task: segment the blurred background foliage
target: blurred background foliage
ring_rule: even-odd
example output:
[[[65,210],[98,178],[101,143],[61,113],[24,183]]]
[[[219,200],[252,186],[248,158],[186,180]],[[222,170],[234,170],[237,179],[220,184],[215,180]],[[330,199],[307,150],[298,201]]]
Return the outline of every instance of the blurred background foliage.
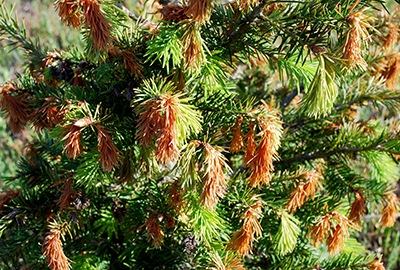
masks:
[[[54,0],[15,0],[11,2],[15,7],[18,18],[25,21],[26,30],[29,37],[38,42],[45,48],[52,50],[55,48],[66,48],[72,44],[78,47],[83,45],[80,39],[79,31],[68,27],[64,25],[59,21],[58,16],[53,7]],[[10,51],[11,48],[3,47],[7,45],[7,41],[2,41],[0,44],[2,48],[2,51],[0,59],[0,81],[2,82],[7,81],[15,77],[14,72],[22,73],[23,69],[22,65],[24,56],[22,52],[18,50]]]
[[[84,45],[80,39],[79,31],[68,27],[62,24],[58,19],[58,15],[54,10],[53,5],[54,1],[50,0],[15,0],[10,3],[15,6],[15,10],[19,20],[24,21],[25,23],[27,35],[33,40],[41,44],[42,47],[50,51],[54,50],[54,48],[59,48],[63,49],[73,44],[73,45],[79,47]],[[5,121],[2,115],[0,117],[0,181],[5,177],[15,176],[17,163],[23,152],[23,147],[30,138],[30,132],[28,130],[20,134],[12,134]],[[23,65],[24,59],[24,53],[20,50],[11,50],[11,47],[7,47],[8,41],[3,39],[0,43],[0,83],[2,84],[15,78],[17,73],[23,73],[25,68]],[[16,182],[11,188],[19,187],[17,182]],[[5,188],[2,184],[0,190]]]
[[[28,36],[50,51],[56,48],[64,49],[70,46],[83,47],[78,30],[65,26],[59,21],[58,16],[53,7],[54,0],[15,0],[11,3],[15,5],[18,18],[25,21],[26,29]],[[383,255],[383,260],[387,270],[400,270],[400,222],[391,228],[382,228],[378,222],[379,216],[371,215],[367,215],[362,229],[357,236],[357,240],[370,251],[376,253]],[[30,134],[29,130],[20,134],[12,134],[3,117],[0,115],[0,184],[3,178],[15,176],[16,172],[17,163],[19,159],[23,154],[23,147],[30,138]],[[7,40],[0,41],[0,82],[1,84],[15,78],[15,73],[21,73],[25,71],[22,65],[24,58],[23,52],[16,50],[11,50],[7,46]],[[242,72],[238,68],[237,75],[243,82],[242,88],[251,88],[262,94],[263,85],[275,81],[266,74],[262,73],[258,70]],[[120,1],[132,11],[138,14],[147,14],[146,19],[151,19],[153,1],[139,0]],[[371,114],[375,114],[378,118],[382,112],[365,111],[367,112],[361,112],[360,117],[364,117],[369,118]],[[245,80],[247,76],[260,78],[254,81],[259,83],[256,85],[247,85],[244,83],[253,80]],[[400,6],[393,1],[388,1],[387,5],[392,12]],[[17,181],[11,188],[19,187]],[[0,191],[6,187],[0,185]]]

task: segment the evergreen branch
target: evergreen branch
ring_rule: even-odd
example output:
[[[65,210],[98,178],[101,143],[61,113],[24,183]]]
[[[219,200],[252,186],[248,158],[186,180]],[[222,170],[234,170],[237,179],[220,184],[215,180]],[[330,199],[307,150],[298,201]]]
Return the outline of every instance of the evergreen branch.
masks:
[[[297,162],[301,162],[322,158],[328,158],[334,155],[344,153],[351,153],[355,154],[355,153],[373,150],[384,151],[388,151],[388,150],[381,147],[380,145],[376,144],[369,145],[371,146],[360,148],[354,148],[342,147],[329,152],[316,153],[312,154],[313,153],[307,153],[301,156],[293,157],[294,158],[283,159],[276,162],[276,164],[284,164]]]
[[[243,35],[250,27],[250,25],[262,11],[267,5],[269,1],[265,0],[262,0],[259,5],[255,7],[246,15],[245,19],[241,20],[239,24],[238,28],[231,33],[229,35],[225,40],[227,40],[226,45],[227,46],[228,46],[232,43],[237,41],[239,37]]]
[[[356,97],[358,98],[355,98],[343,104],[339,104],[334,108],[330,114],[330,115],[336,112],[341,110],[341,109],[349,107],[356,103],[360,102],[361,100],[361,102],[365,100],[367,100],[360,97]]]
[[[0,37],[6,34],[8,35],[8,40],[14,40],[9,46],[16,45],[16,47],[20,47],[24,49],[28,54],[37,59],[41,59],[44,55],[32,41],[27,37],[24,24],[20,26],[17,18],[12,18],[11,13],[14,11],[12,7],[11,10],[7,10],[4,3],[1,4],[3,5],[0,9]]]
[[[283,26],[275,21],[277,20],[271,20],[271,18],[262,15],[262,22],[267,23],[269,27],[280,30],[278,32],[285,33],[288,37],[281,37],[287,41],[289,37],[294,40],[296,45],[299,44],[302,46],[301,51],[303,50],[303,47],[307,47],[311,48],[311,46],[315,44],[328,33],[333,29],[332,25],[329,29],[328,26],[319,29],[316,33],[312,33],[316,36],[312,39],[310,35],[305,38],[300,35],[305,34],[304,30],[301,31],[299,35],[291,30],[290,28],[286,27],[281,27]],[[286,58],[292,57],[294,49],[293,44],[291,46],[289,41],[288,41],[290,48],[286,54]],[[302,22],[307,19],[311,19],[308,17],[303,18],[296,16],[296,19]],[[285,44],[286,43],[282,43],[279,48],[279,53]],[[301,54],[297,57],[296,64],[300,60]],[[326,22],[332,19],[323,19]],[[289,17],[288,20],[294,19]]]
[[[381,99],[386,101],[395,100],[400,100],[400,96],[377,96],[379,95],[369,96],[366,95],[364,96],[357,97],[343,104],[340,104],[335,107],[332,111],[331,114],[342,109],[346,107],[350,107],[352,105],[366,101],[375,101]]]
[[[334,108],[332,110],[325,118],[326,118],[332,115],[337,112],[350,107],[355,104],[361,104],[365,101],[375,101],[381,99],[387,101],[393,100],[398,101],[400,101],[400,96],[380,96],[374,95],[376,96],[369,96],[365,95],[363,96],[359,96],[345,103],[339,104]],[[321,120],[319,117],[318,119],[307,117],[302,117],[304,118],[300,118],[297,122],[290,124],[285,123],[283,127],[288,127],[291,129],[295,129],[290,132],[298,131],[296,130],[298,130],[309,124],[312,124],[317,122]],[[281,104],[281,108],[282,110],[282,105],[283,101]],[[285,99],[286,100],[290,95]]]
[[[354,266],[354,268],[363,267],[368,267],[371,265],[367,264],[354,264],[356,265],[352,265],[338,268],[330,269],[331,270],[343,270],[352,269]]]
[[[343,267],[337,268],[333,268],[328,270],[344,270],[356,268],[360,268],[360,267],[362,268],[371,266],[368,264],[364,264],[365,263],[361,264],[356,264]],[[310,270],[319,269],[323,269],[321,268],[316,268],[316,266],[314,266],[312,267],[307,268],[304,270]],[[322,268],[325,269],[327,268]]]

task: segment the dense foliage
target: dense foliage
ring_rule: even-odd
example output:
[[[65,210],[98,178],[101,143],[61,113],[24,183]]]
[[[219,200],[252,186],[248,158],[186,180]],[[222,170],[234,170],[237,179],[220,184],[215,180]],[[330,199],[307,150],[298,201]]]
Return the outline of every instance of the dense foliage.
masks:
[[[5,268],[44,269],[302,269],[384,269],[382,259],[368,253],[352,235],[360,229],[367,212],[379,215],[382,226],[394,226],[400,205],[395,190],[399,174],[397,161],[400,148],[398,111],[400,98],[398,81],[400,55],[397,44],[399,19],[396,12],[390,15],[381,1],[291,1],[237,0],[225,3],[211,0],[163,1],[152,4],[152,16],[144,18],[148,4],[138,1],[134,13],[116,1],[80,0],[58,0],[53,4],[62,22],[80,30],[85,47],[51,51],[28,38],[25,29],[4,1],[1,5],[0,36],[9,41],[10,48],[22,48],[26,54],[26,70],[14,81],[1,85],[0,106],[8,120],[11,133],[18,134],[30,125],[36,132],[35,139],[26,146],[15,177],[5,180],[6,186],[17,180],[21,188],[2,190],[0,200],[0,258]]]

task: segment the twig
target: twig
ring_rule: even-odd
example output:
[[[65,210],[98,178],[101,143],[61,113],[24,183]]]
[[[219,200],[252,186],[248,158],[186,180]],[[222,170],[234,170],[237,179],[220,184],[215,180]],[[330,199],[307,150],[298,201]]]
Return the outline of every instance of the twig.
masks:
[[[384,149],[378,145],[374,144],[367,147],[361,148],[351,148],[345,147],[339,148],[329,152],[321,153],[307,153],[301,156],[280,160],[275,162],[277,164],[283,164],[287,163],[300,162],[316,159],[323,158],[327,158],[336,154],[345,153],[355,153],[372,150],[373,149],[381,151],[386,151],[386,149]]]
[[[293,99],[297,96],[299,91],[298,91],[297,87],[292,90],[294,91],[290,93],[280,104],[280,109],[283,110],[288,106]],[[300,87],[300,93],[304,88],[305,87]]]
[[[367,151],[372,150],[384,151],[388,151],[389,150],[382,148],[380,145],[374,144],[367,147],[361,148],[352,148],[344,147],[333,150],[329,152],[323,153],[307,153],[301,156],[285,159],[274,161],[274,166],[280,164],[285,164],[289,163],[300,162],[317,159],[322,158],[327,158],[332,156],[336,154],[345,153],[355,153]],[[247,167],[243,166],[241,166],[233,172],[232,176],[238,172],[243,171],[247,171],[248,169]]]
[[[145,19],[142,17],[134,13],[118,2],[114,2],[115,6],[119,8],[122,12],[126,13],[129,17],[135,21],[136,21],[143,24],[144,26],[151,27],[156,27],[158,26],[154,23]]]

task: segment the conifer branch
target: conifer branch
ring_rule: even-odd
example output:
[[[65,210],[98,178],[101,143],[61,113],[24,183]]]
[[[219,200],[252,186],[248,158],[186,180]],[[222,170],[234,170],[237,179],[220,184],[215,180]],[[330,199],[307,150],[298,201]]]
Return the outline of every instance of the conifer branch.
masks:
[[[356,269],[364,269],[365,267],[369,267],[369,264],[368,264],[362,263],[364,264],[354,264],[343,267],[330,269],[328,270],[339,270]],[[307,270],[322,269],[318,264],[318,267],[316,266],[311,267],[304,269]]]
[[[390,100],[400,100],[400,96],[389,96],[391,95],[385,96],[379,96],[375,95],[375,96],[366,95],[364,96],[357,97],[343,104],[339,104],[334,108],[330,114],[331,114],[344,108],[347,108],[355,104],[364,102],[365,101],[372,101],[382,99],[387,101]]]
[[[236,42],[240,36],[241,36],[250,28],[251,24],[267,5],[269,1],[267,0],[262,0],[259,5],[255,7],[246,15],[245,19],[241,20],[239,24],[238,28],[231,33],[229,35],[226,39],[227,40],[226,45],[227,46],[228,46],[232,43]]]
[[[342,147],[329,152],[316,153],[312,154],[313,153],[307,153],[301,156],[285,159],[280,160],[275,163],[278,164],[288,164],[296,162],[302,162],[317,159],[324,158],[328,158],[334,155],[344,153],[351,153],[355,154],[361,152],[373,150],[384,151],[388,151],[388,150],[381,147],[380,145],[376,144],[369,145],[371,146],[360,148],[354,148]]]
[[[14,46],[23,48],[29,54],[33,57],[37,58],[36,60],[40,59],[45,56],[39,49],[38,44],[37,46],[27,37],[24,24],[20,25],[17,18],[12,18],[11,13],[14,10],[8,11],[4,3],[2,3],[0,9],[0,40],[5,39],[1,36],[8,34],[8,40],[12,43],[8,46]]]
[[[365,101],[374,101],[380,99],[387,100],[385,101],[392,100],[400,100],[400,96],[375,96],[363,95],[365,96],[360,96],[356,97],[349,101],[345,103],[341,103],[341,102],[334,108],[332,110],[325,118],[326,118],[341,110],[351,107],[352,105],[361,103]],[[290,124],[285,123],[283,127],[288,127],[291,129],[293,129],[292,132],[296,131],[302,128],[307,125],[315,123],[321,120],[322,119],[316,118],[318,119],[307,117],[302,117],[304,118],[300,118],[297,122]],[[292,92],[285,100],[289,98],[293,93]],[[282,108],[282,102],[281,104],[281,110]]]

